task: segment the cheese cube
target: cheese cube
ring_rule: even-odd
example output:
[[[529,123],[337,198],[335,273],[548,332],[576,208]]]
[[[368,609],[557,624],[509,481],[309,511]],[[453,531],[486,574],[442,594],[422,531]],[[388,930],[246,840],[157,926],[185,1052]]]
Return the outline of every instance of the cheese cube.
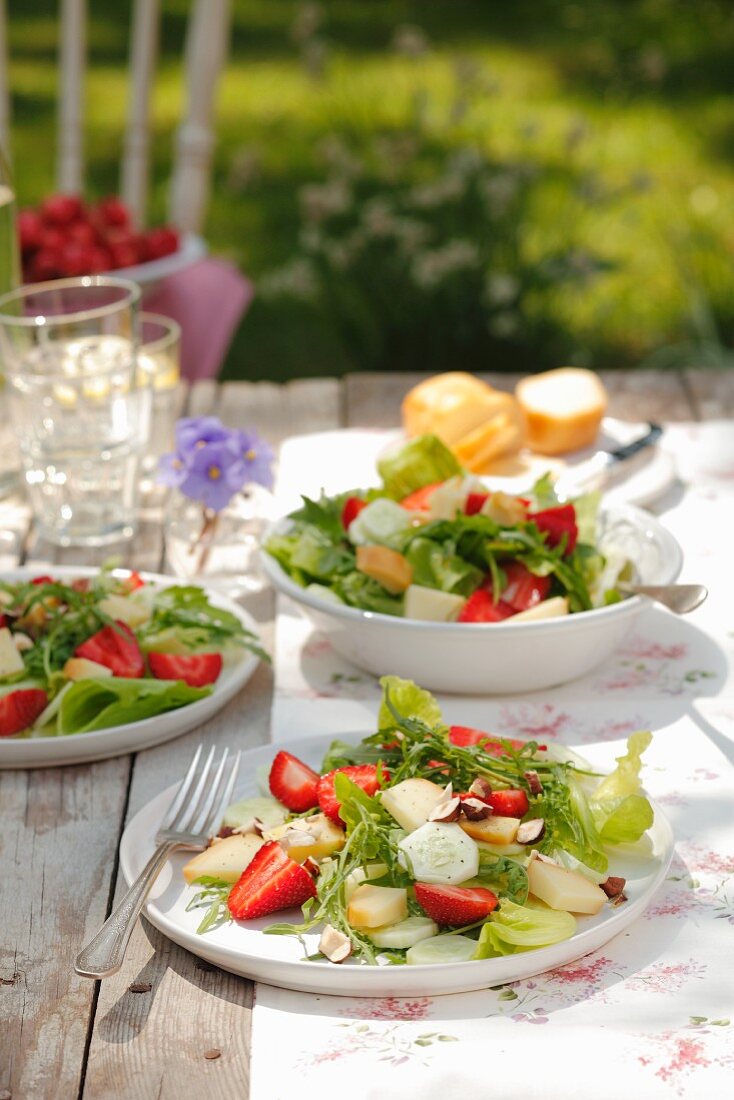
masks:
[[[464,832],[475,840],[498,845],[511,845],[515,842],[520,821],[518,818],[493,815],[481,820],[473,821],[462,819],[459,823]]]
[[[577,872],[552,864],[533,859],[527,869],[530,893],[553,909],[583,914],[597,914],[606,902],[606,896],[599,886],[593,883]]]
[[[115,620],[122,621],[133,629],[148,621],[151,616],[150,608],[132,598],[113,593],[105,597],[99,603],[100,610]]]
[[[319,861],[341,849],[345,842],[345,832],[322,813],[279,825],[265,832],[264,837],[268,840],[280,840],[290,834],[294,842],[288,844],[286,850],[289,857],[299,863],[309,857]]]
[[[24,662],[15,644],[11,631],[6,627],[0,628],[0,676],[7,676],[24,670],[25,666]]]
[[[403,888],[373,886],[366,883],[357,888],[350,899],[347,909],[347,919],[352,926],[358,929],[368,929],[394,924],[406,918],[408,913],[407,900],[407,891]]]
[[[516,623],[524,621],[537,621],[569,615],[569,605],[567,597],[552,597],[537,604],[533,607],[508,618],[505,622]]]
[[[411,584],[405,592],[404,611],[405,618],[427,621],[444,622],[455,620],[465,602],[464,597],[415,584]]]
[[[101,679],[114,676],[112,670],[105,666],[92,660],[84,658],[69,658],[63,667],[62,672],[65,677],[71,681],[76,681],[86,679]]]
[[[418,777],[407,779],[381,792],[380,797],[383,806],[407,832],[412,832],[427,822],[430,812],[443,798],[443,789],[430,781]]]

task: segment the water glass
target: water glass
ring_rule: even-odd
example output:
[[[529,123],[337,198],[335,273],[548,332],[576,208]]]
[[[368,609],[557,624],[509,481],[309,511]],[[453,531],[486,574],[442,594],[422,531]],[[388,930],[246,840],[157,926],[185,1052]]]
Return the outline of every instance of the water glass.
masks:
[[[180,376],[180,355],[181,327],[172,319],[155,313],[141,312],[139,316],[140,347],[138,353],[138,367],[148,375],[152,391],[152,403],[150,437],[143,461],[144,489],[150,491],[153,485],[153,478],[161,456],[173,450],[177,405],[177,393]]]
[[[139,461],[149,435],[151,396],[150,377],[137,369],[139,287],[125,280],[100,275],[27,286],[0,297],[0,361],[5,377],[10,418],[18,440],[27,489],[40,535],[59,545],[98,546],[132,535],[136,525]]]

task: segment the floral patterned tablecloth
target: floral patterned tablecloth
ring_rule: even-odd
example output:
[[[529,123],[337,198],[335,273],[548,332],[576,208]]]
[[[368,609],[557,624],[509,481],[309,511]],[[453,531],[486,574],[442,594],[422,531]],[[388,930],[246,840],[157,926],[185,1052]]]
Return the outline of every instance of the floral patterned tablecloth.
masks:
[[[647,727],[656,733],[646,759],[645,785],[670,817],[676,836],[676,853],[665,885],[641,919],[598,951],[546,974],[474,993],[439,997],[364,999],[318,996],[257,985],[253,1018],[251,1100],[307,1099],[344,1092],[356,1098],[439,1100],[454,1095],[523,1100],[560,1100],[589,1094],[600,1100],[657,1097],[717,1098],[728,1095],[734,1064],[733,992],[734,988],[734,723],[734,600],[729,547],[734,505],[734,423],[680,424],[667,429],[662,444],[674,454],[680,478],[653,507],[683,545],[686,557],[681,580],[708,584],[710,599],[692,615],[680,620],[654,607],[641,616],[632,634],[604,665],[572,684],[530,696],[479,699],[447,696],[440,700],[450,722],[583,747],[593,760],[611,764],[628,732]],[[379,693],[376,681],[339,658],[290,601],[280,600],[272,739],[282,742],[309,734],[372,729]],[[333,491],[373,481],[374,458],[385,442],[379,432],[338,432],[289,440],[282,450],[279,497],[284,511],[298,502],[295,492]]]

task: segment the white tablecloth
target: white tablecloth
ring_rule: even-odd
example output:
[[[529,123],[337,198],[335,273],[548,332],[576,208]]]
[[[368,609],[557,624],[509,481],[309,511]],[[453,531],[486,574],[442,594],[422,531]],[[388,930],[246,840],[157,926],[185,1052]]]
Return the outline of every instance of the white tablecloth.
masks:
[[[612,764],[628,732],[644,727],[656,735],[646,757],[645,784],[669,815],[677,836],[676,854],[667,882],[642,919],[597,952],[547,974],[477,993],[406,1000],[324,997],[257,985],[253,1016],[251,1100],[279,1100],[344,1095],[360,1100],[443,1100],[454,1095],[513,1100],[561,1100],[589,1095],[598,1100],[686,1097],[712,1099],[728,1095],[734,1067],[732,1013],[734,965],[734,727],[732,535],[734,528],[734,423],[681,424],[667,429],[662,445],[674,453],[680,478],[653,507],[685,548],[684,581],[707,583],[711,595],[702,608],[684,619],[650,608],[612,659],[589,675],[563,687],[525,697],[440,699],[448,722],[593,749]],[[339,658],[289,600],[280,599],[271,739],[280,743],[314,733],[372,730],[380,693],[376,681]],[[374,482],[374,457],[384,444],[384,433],[350,431],[295,438],[283,447],[279,481],[282,512],[297,505],[299,491],[311,495]]]

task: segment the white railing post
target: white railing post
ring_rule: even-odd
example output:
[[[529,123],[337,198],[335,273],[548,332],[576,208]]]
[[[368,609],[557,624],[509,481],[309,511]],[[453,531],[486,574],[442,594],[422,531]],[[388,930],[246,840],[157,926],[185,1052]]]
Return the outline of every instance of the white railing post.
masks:
[[[61,21],[59,59],[60,75],[60,89],[58,123],[58,148],[57,187],[62,192],[82,192],[83,183],[83,89],[86,53],[86,0],[61,0]]]
[[[132,21],[127,122],[121,174],[121,195],[132,213],[135,224],[144,226],[149,184],[150,113],[150,96],[158,44],[159,0],[135,0]]]
[[[10,139],[10,107],[8,65],[7,34],[7,20],[5,0],[0,0],[0,145],[9,163],[11,158]]]
[[[189,20],[186,49],[186,104],[184,120],[176,136],[176,151],[169,203],[169,215],[171,222],[184,231],[198,232],[203,220],[209,192],[211,161],[213,146],[212,118],[214,95],[218,76],[224,62],[228,46],[230,15],[230,0],[196,0]]]

